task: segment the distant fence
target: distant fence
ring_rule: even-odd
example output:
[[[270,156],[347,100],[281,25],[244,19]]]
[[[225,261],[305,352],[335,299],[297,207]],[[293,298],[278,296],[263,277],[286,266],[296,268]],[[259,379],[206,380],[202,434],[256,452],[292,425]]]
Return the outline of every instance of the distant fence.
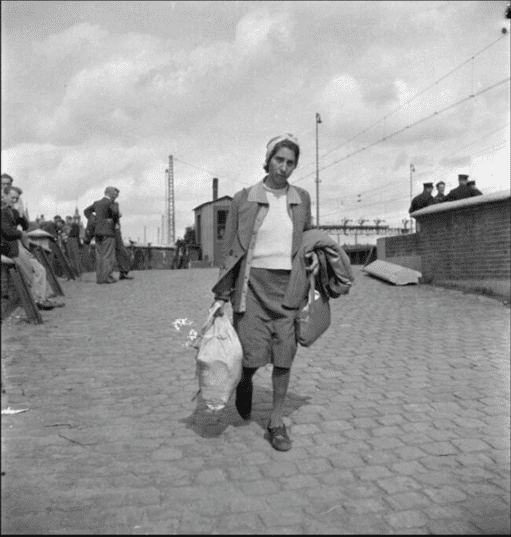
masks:
[[[193,268],[212,268],[212,263],[200,260],[199,246],[195,245],[191,246],[187,255],[177,255],[175,247],[159,246],[136,246],[126,247],[131,254],[131,270],[149,270],[168,269]],[[365,264],[376,245],[345,245],[343,248],[349,257],[352,264]],[[90,248],[87,246],[82,247],[81,251],[82,261],[82,267],[85,272],[91,272],[95,270],[95,248],[93,243]]]
[[[170,269],[185,268],[183,260],[176,256],[176,248],[168,246],[142,246],[135,245],[126,248],[130,252],[131,258],[130,270],[147,270]],[[95,268],[96,253],[94,244],[87,246],[83,246],[81,250],[82,262],[82,266],[85,272],[93,272]]]

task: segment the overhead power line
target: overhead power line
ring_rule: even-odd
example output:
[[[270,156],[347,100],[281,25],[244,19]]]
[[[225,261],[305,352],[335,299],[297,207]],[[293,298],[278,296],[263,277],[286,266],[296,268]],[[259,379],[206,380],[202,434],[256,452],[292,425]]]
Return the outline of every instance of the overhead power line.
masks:
[[[372,143],[348,154],[343,157],[332,162],[320,168],[320,170],[326,169],[353,156],[366,150],[403,132],[408,129],[416,126],[422,123],[458,106],[495,88],[509,81],[511,77],[507,77],[507,78],[485,88],[474,94],[472,94],[456,102],[417,121],[406,126],[401,129],[383,137]],[[306,178],[308,176],[305,176],[294,181],[295,183]]]
[[[505,124],[500,126],[497,128],[480,136],[473,140],[469,143],[464,146],[453,151],[449,153],[443,155],[438,159],[443,159],[453,155],[473,145],[477,142],[486,138],[498,131],[509,126],[509,124]],[[379,190],[383,189],[387,189],[389,186],[401,183],[405,180],[401,178],[396,180],[384,183],[379,186],[362,191],[357,193],[359,194],[357,195],[370,194]],[[356,182],[361,178],[367,175],[369,173],[366,173],[356,178],[351,180],[351,182]],[[427,174],[430,175],[434,173],[438,168],[437,166]],[[496,145],[490,148],[498,148],[506,146],[502,143],[502,146]],[[484,149],[472,154],[478,154],[483,152],[486,148]]]
[[[326,217],[355,209],[363,209],[367,207],[375,205],[374,203],[368,204],[360,204],[358,200],[347,205],[343,205],[342,209],[323,215],[323,217]],[[382,189],[387,189],[391,186],[398,184],[404,184],[404,179],[400,178],[386,183],[377,187],[360,192],[355,196],[370,195],[375,192]],[[445,158],[466,148],[483,139],[487,138],[499,130],[500,130],[510,125],[506,124],[480,136],[468,144],[459,149],[444,155],[439,158]],[[500,149],[506,146],[506,143],[500,143],[492,146],[488,146],[472,154],[473,155],[477,155],[494,150]],[[390,203],[404,198],[391,197],[377,202],[379,204]],[[436,168],[429,173],[430,176],[437,168]],[[349,197],[356,197],[353,195]]]
[[[346,141],[321,155],[322,158],[331,153],[341,148],[383,121],[398,111],[405,106],[409,104],[435,86],[439,83],[447,78],[469,62],[473,62],[473,60],[505,37],[505,35],[501,35],[501,36],[463,62],[422,90],[415,94],[406,101],[390,112]],[[303,169],[313,164],[313,161],[302,166]]]

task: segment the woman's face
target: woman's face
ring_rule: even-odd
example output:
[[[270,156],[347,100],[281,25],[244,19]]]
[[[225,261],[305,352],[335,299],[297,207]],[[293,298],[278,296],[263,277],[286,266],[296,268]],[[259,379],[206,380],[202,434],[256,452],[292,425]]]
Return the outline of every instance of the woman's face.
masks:
[[[296,160],[294,151],[286,147],[281,147],[270,160],[268,164],[269,170],[269,176],[273,183],[277,188],[286,186],[288,179],[296,167]]]

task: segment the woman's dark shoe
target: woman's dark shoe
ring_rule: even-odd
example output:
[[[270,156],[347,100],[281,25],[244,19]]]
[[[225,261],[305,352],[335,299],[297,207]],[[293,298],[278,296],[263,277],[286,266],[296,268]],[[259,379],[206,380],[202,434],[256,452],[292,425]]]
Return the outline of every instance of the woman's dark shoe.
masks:
[[[36,305],[38,309],[43,310],[51,310],[55,308],[55,305],[51,302],[47,300],[43,300],[45,301],[40,301],[36,302]]]
[[[279,451],[287,451],[291,449],[291,441],[286,431],[284,423],[282,426],[271,428],[268,426],[267,428],[269,436],[269,440],[273,448]]]
[[[237,410],[241,417],[245,420],[249,420],[251,416],[252,402],[252,395],[253,389],[252,380],[246,382],[240,381],[236,389],[236,396],[235,405]]]

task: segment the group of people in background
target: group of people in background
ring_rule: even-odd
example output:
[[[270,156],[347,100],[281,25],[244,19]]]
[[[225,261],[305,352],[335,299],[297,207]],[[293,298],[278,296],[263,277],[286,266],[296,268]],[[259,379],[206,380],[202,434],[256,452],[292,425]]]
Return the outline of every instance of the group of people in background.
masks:
[[[61,216],[57,215],[51,220],[46,221],[43,215],[35,219],[35,228],[41,229],[51,235],[64,253],[75,276],[80,279],[83,273],[83,269],[81,255],[81,249],[83,244],[84,230],[80,220],[80,216],[76,214],[73,216],[66,216],[64,221]],[[58,275],[63,275],[60,271]]]
[[[482,195],[482,193],[476,186],[476,180],[469,180],[469,175],[459,173],[458,178],[459,185],[451,190],[445,195],[445,181],[436,182],[437,195],[433,196],[434,186],[432,182],[427,182],[423,183],[423,192],[412,199],[411,205],[409,211],[410,214],[420,209],[439,203],[459,200],[476,196]]]
[[[30,225],[26,209],[21,199],[22,190],[18,187],[13,185],[14,179],[9,174],[1,174],[1,254],[14,262],[24,277],[38,309],[45,310],[51,310],[57,307],[63,307],[65,304],[56,300],[50,300],[53,296],[48,284],[46,268],[36,259],[31,250],[31,242],[28,235]]]
[[[50,248],[50,240],[60,249],[74,277],[81,279],[83,271],[82,256],[82,249],[94,240],[96,253],[96,282],[100,284],[117,282],[113,275],[116,262],[119,268],[119,280],[133,280],[129,274],[131,262],[131,255],[124,245],[121,232],[119,204],[116,200],[120,192],[116,187],[106,187],[104,198],[96,201],[84,210],[88,225],[84,228],[77,210],[74,216],[62,217],[58,215],[47,221],[42,214],[33,221],[29,221],[28,212],[21,198],[22,189],[14,185],[14,179],[8,174],[1,175],[1,253],[14,262],[23,274],[33,296],[35,304],[39,309],[46,310],[64,306],[63,302],[56,301],[48,285],[46,268],[37,260],[32,251],[36,243],[30,239],[29,232],[39,229],[44,231],[48,234],[39,245],[45,245],[54,273],[60,277],[65,277],[65,273],[54,253],[54,249]]]

